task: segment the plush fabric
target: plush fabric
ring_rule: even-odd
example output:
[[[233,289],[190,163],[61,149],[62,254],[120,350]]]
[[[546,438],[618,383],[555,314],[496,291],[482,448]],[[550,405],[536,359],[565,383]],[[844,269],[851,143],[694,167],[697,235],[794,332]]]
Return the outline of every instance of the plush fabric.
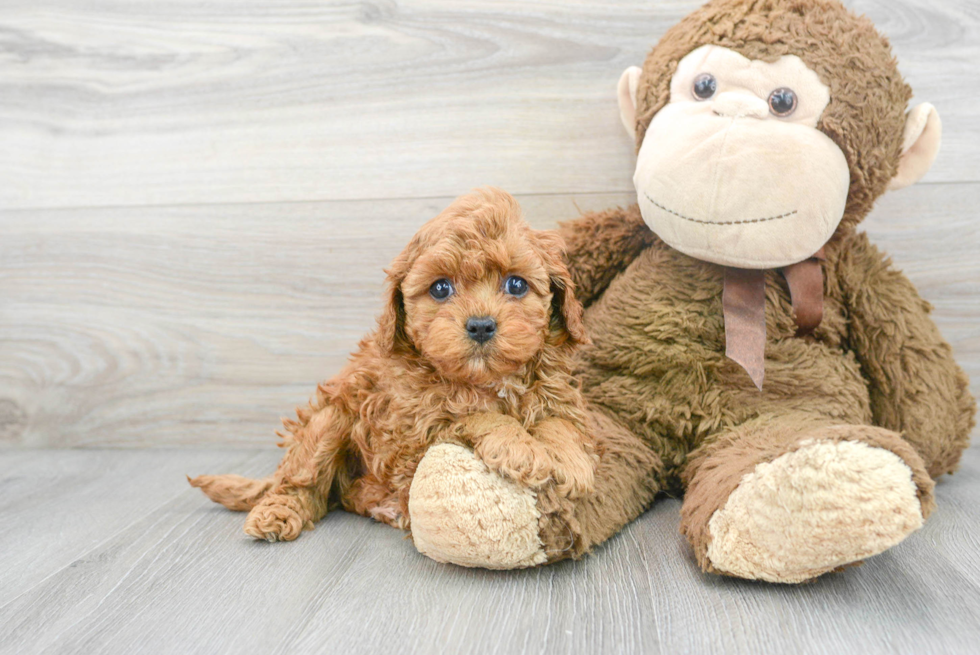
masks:
[[[415,473],[408,508],[411,516],[413,541],[420,552],[435,560],[473,567],[494,568],[521,568],[543,563],[547,560],[539,534],[538,522],[541,517],[533,491],[495,474],[469,449],[457,444],[437,444],[427,452]]]
[[[704,44],[726,47],[750,59],[773,62],[785,55],[797,55],[831,91],[831,97],[817,127],[839,146],[847,159],[851,175],[850,190],[841,231],[854,226],[869,212],[874,201],[896,173],[903,137],[906,106],[913,93],[901,76],[887,40],[878,33],[869,19],[849,12],[837,0],[715,0],[688,15],[666,33],[646,59],[637,89],[636,136],[638,150],[652,118],[670,100],[670,83],[681,58]]]
[[[670,87],[670,101],[652,119],[639,152],[634,180],[644,220],[665,243],[691,256],[727,266],[756,269],[775,268],[800,262],[818,251],[834,233],[844,213],[849,183],[848,165],[838,145],[815,127],[829,100],[829,90],[798,56],[784,55],[771,64],[748,59],[732,50],[708,45],[686,55],[679,64]],[[791,87],[797,99],[796,108],[786,117],[772,116],[765,99],[774,88]],[[717,78],[717,89],[712,99],[700,102],[690,91],[696,77],[707,70]]]
[[[942,128],[938,113],[930,103],[921,103],[910,110],[905,126],[899,171],[889,183],[888,189],[899,189],[914,183],[924,175],[932,164],[939,150]]]
[[[726,573],[778,582],[799,582],[889,548],[923,524],[922,509],[909,467],[896,455],[884,449],[871,447],[861,441],[804,441],[799,449],[758,465],[744,477],[727,499],[723,508],[713,513],[709,522],[709,546],[706,554],[711,566]]]
[[[715,0],[694,12],[665,34],[640,71],[627,70],[619,84],[622,116],[640,151],[659,145],[649,139],[671,99],[671,84],[682,59],[707,44],[726,48],[753,62],[774,63],[793,55],[815,73],[830,95],[813,131],[838,147],[846,161],[849,178],[843,216],[823,250],[823,319],[811,334],[800,337],[786,280],[776,270],[765,270],[765,385],[760,392],[743,369],[727,357],[723,311],[724,253],[682,253],[650,228],[641,211],[645,187],[638,178],[638,205],[589,214],[561,226],[578,297],[586,304],[585,324],[592,341],[580,354],[576,371],[592,411],[606,414],[661,461],[648,488],[685,496],[681,528],[705,571],[780,582],[800,582],[885,550],[918,528],[933,508],[933,479],[955,470],[974,423],[975,404],[965,376],[929,315],[931,309],[911,283],[855,228],[894,179],[897,187],[919,179],[936,155],[940,131],[934,108],[922,105],[905,114],[911,92],[899,74],[887,41],[869,21],[828,0]],[[768,142],[726,152],[747,162],[764,161]],[[673,176],[672,185],[703,185],[695,166]],[[730,120],[763,120],[747,110],[734,113]],[[799,183],[791,175],[776,184]],[[721,156],[707,148],[702,157]]]

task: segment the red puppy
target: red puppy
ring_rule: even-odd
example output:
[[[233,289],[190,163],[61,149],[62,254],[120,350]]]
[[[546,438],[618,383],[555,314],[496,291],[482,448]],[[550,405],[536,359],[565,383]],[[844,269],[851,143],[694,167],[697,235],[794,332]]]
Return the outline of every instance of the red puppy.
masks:
[[[592,491],[596,457],[591,439],[586,435],[583,399],[570,377],[571,354],[586,339],[581,322],[582,308],[573,296],[569,274],[562,260],[562,242],[555,232],[530,230],[515,200],[502,190],[486,189],[460,198],[421,229],[388,269],[386,307],[375,331],[364,339],[346,367],[335,377],[319,386],[310,407],[297,410],[299,421],[285,421],[284,447],[288,450],[274,475],[258,481],[233,475],[201,476],[189,481],[215,501],[235,510],[250,510],[244,530],[258,539],[293,540],[338,502],[347,509],[408,530],[409,487],[418,462],[433,443],[450,440],[470,446],[490,469],[532,489],[553,481],[559,492],[573,498]]]

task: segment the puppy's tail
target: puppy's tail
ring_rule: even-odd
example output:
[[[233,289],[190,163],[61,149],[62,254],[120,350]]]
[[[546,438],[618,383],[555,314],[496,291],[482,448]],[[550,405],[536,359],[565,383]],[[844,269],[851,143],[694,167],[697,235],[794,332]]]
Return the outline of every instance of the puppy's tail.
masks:
[[[273,486],[273,476],[261,479],[251,479],[236,475],[227,475],[204,475],[193,478],[187,477],[188,481],[192,487],[200,488],[211,500],[235,511],[244,511],[252,509]]]

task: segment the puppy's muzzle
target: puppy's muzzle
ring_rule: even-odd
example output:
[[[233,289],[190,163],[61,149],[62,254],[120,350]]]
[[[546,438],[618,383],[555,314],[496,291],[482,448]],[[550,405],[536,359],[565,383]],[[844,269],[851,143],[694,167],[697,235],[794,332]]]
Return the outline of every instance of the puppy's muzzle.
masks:
[[[497,327],[495,320],[490,317],[484,316],[482,317],[470,317],[467,321],[466,328],[469,338],[481,344],[487,342],[495,335]]]

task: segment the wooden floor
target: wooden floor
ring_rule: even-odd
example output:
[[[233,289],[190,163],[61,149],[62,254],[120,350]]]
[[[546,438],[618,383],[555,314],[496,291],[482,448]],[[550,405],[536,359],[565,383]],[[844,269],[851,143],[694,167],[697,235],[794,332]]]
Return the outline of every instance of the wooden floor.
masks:
[[[494,183],[516,194],[532,224],[543,229],[586,210],[631,203],[633,152],[615,110],[615,84],[623,68],[639,63],[663,31],[700,3],[696,0],[540,1],[130,0],[7,0],[0,5],[0,551],[0,653],[466,652],[471,653],[980,653],[980,448],[968,451],[961,471],[938,486],[939,509],[919,533],[863,566],[802,586],[784,587],[703,576],[678,532],[678,501],[665,499],[585,561],[500,574],[439,565],[418,555],[399,531],[338,512],[293,545],[254,544],[241,533],[242,517],[214,507],[187,486],[182,475],[223,471],[258,474],[271,470],[280,453],[272,445],[279,417],[305,401],[317,382],[336,371],[379,311],[382,269],[421,224],[470,187]],[[935,318],[980,392],[980,10],[975,0],[849,0],[887,33],[917,99],[935,103],[944,121],[944,149],[923,183],[883,197],[863,226],[936,307]]]
[[[586,559],[527,571],[496,572],[441,565],[420,555],[400,531],[358,516],[336,511],[294,543],[256,542],[241,532],[244,515],[209,504],[183,480],[183,474],[229,469],[257,476],[276,464],[275,451],[178,449],[22,451],[0,452],[0,515],[6,528],[0,535],[0,653],[501,653],[717,653],[924,654],[977,653],[980,596],[980,447],[969,450],[963,470],[938,485],[939,509],[918,534],[861,566],[797,587],[748,582],[702,574],[678,530],[680,501],[665,499]]]

